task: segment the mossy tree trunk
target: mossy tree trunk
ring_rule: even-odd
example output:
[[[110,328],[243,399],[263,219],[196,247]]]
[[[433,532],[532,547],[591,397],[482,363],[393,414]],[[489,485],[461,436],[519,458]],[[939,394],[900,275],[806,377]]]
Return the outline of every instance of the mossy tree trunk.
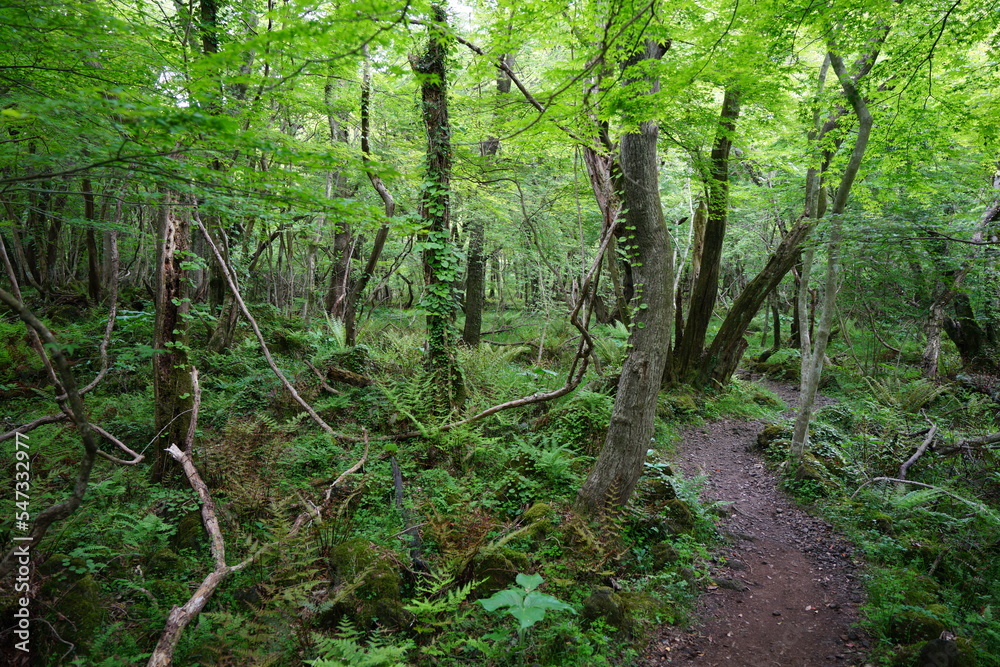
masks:
[[[422,235],[425,292],[421,305],[426,312],[428,353],[427,364],[428,372],[437,377],[437,386],[443,393],[437,398],[444,399],[453,408],[464,402],[465,393],[464,384],[455,356],[454,320],[459,304],[454,286],[461,267],[460,257],[452,239],[450,224],[450,182],[452,163],[450,128],[447,100],[446,64],[448,27],[445,8],[435,4],[432,8],[433,22],[429,24],[429,37],[426,51],[418,56],[411,56],[411,66],[421,82],[422,115],[427,136],[426,173],[420,208],[425,226]]]

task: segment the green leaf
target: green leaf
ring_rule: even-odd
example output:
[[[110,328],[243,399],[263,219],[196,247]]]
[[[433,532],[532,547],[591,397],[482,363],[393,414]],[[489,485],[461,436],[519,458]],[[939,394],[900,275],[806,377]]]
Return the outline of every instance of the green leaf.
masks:
[[[503,606],[518,607],[522,606],[523,598],[519,591],[512,589],[507,589],[498,592],[489,598],[484,600],[479,600],[479,603],[483,606],[486,611],[492,612]]]
[[[529,593],[537,588],[543,581],[543,577],[538,574],[527,575],[520,572],[516,577],[516,583],[526,589]]]

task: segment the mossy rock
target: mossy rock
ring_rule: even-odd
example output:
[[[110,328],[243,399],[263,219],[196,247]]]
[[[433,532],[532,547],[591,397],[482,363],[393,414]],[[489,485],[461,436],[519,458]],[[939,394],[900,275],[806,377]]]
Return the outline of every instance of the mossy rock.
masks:
[[[552,506],[546,503],[539,502],[532,505],[529,509],[525,511],[521,518],[525,526],[525,534],[537,540],[542,540],[552,532],[555,528],[556,513]]]
[[[654,569],[661,570],[674,563],[679,559],[679,554],[670,542],[662,541],[652,546],[650,552]]]
[[[101,596],[100,587],[89,573],[70,582],[53,579],[42,586],[42,595],[54,600],[53,606],[58,615],[53,624],[58,634],[65,640],[76,644],[78,652],[87,652],[88,644],[97,631],[101,628],[105,603]]]
[[[170,546],[177,552],[187,549],[199,553],[207,543],[207,533],[204,527],[200,510],[193,510],[181,518],[177,525],[176,531],[170,540]]]
[[[870,519],[872,526],[882,534],[891,535],[895,535],[894,526],[895,518],[892,516],[883,512],[874,512]]]
[[[689,534],[694,530],[696,523],[696,518],[695,514],[686,502],[678,498],[671,500],[665,502],[663,512],[665,524],[670,533],[676,535]]]
[[[955,640],[959,655],[956,667],[979,667],[979,662],[975,645],[970,639],[963,637],[958,637]]]
[[[581,616],[583,626],[587,628],[597,621],[603,621],[608,625],[622,632],[629,632],[634,626],[634,621],[628,608],[627,601],[621,596],[608,587],[600,587],[584,600]]]
[[[146,581],[146,587],[156,600],[157,605],[161,608],[168,609],[175,605],[183,605],[191,597],[192,591],[182,582],[170,579],[151,579]]]
[[[165,575],[175,572],[180,572],[184,566],[184,561],[176,552],[169,548],[162,548],[153,554],[146,562],[146,573],[154,575]]]
[[[669,501],[677,498],[676,492],[669,480],[661,475],[646,475],[640,481],[637,490],[637,495],[641,502],[657,505],[661,505]]]
[[[768,392],[765,392],[755,385],[750,388],[751,392],[749,399],[755,404],[764,407],[776,409],[781,409],[786,407],[785,403],[778,398]]]
[[[627,613],[634,619],[643,618],[652,618],[660,611],[664,609],[666,605],[655,597],[647,593],[632,591],[622,591],[617,594],[623,603]]]
[[[831,490],[836,489],[838,485],[821,458],[810,452],[803,455],[801,462],[795,473],[795,479],[800,482],[814,482],[819,489]]]
[[[939,637],[947,628],[945,624],[941,619],[948,617],[948,609],[942,605],[932,604],[923,609],[909,609],[897,614],[890,624],[888,635],[889,639],[895,643],[904,645],[916,642],[928,641]]]
[[[780,443],[783,449],[787,449],[787,446],[791,439],[792,433],[788,428],[778,425],[772,424],[767,426],[758,434],[756,442],[757,449],[766,452]]]
[[[478,555],[473,561],[473,579],[482,582],[473,590],[478,597],[488,596],[507,588],[515,582],[517,574],[527,572],[531,566],[531,559],[527,554],[508,548],[501,548],[484,555]]]
[[[686,420],[698,414],[698,404],[694,396],[690,394],[667,394],[662,397],[658,403],[657,410],[657,416],[667,421],[674,420]]]
[[[959,651],[955,642],[939,638],[927,642],[922,645],[912,665],[916,667],[957,667],[959,659]]]
[[[332,608],[318,619],[319,627],[328,628],[336,627],[343,618],[349,619],[359,630],[368,631],[379,625],[391,629],[401,628],[406,623],[401,598],[401,577],[395,563],[370,542],[363,539],[354,539],[342,543],[332,549],[328,561],[331,573],[331,597],[336,597],[337,591],[347,587],[358,586],[334,604]]]
[[[920,606],[925,607],[929,605],[937,604],[939,599],[940,584],[931,577],[923,574],[918,574],[913,577],[912,582],[903,592],[903,598],[905,603],[912,606]]]
[[[37,568],[40,574],[52,577],[57,577],[63,581],[74,581],[83,577],[87,570],[86,562],[83,558],[77,557],[72,557],[63,553],[53,553]]]
[[[327,363],[356,373],[364,375],[372,370],[372,364],[370,358],[370,351],[368,347],[364,345],[356,345],[346,350],[338,351],[331,355]]]
[[[755,370],[775,379],[792,381],[796,381],[800,380],[801,364],[799,358],[788,357],[783,359],[752,363],[751,367]]]

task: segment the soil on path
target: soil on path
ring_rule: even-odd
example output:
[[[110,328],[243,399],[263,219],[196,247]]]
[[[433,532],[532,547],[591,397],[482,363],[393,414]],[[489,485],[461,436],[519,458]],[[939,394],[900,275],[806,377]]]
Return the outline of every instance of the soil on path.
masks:
[[[688,630],[664,626],[648,647],[641,664],[650,667],[681,664],[738,667],[810,667],[820,665],[862,666],[870,641],[855,625],[864,592],[855,572],[859,563],[850,544],[832,530],[831,525],[804,512],[777,488],[777,479],[752,449],[764,422],[725,419],[685,432],[675,460],[686,476],[707,475],[702,495],[705,500],[729,502],[727,516],[719,531],[727,538],[711,564],[713,584],[699,602],[694,625]],[[797,406],[798,390],[774,383],[768,386],[790,406]]]

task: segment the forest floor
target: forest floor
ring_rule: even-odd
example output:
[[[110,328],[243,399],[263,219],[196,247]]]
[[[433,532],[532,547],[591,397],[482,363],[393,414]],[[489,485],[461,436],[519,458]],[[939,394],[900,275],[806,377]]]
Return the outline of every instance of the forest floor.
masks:
[[[691,627],[684,629],[664,625],[647,648],[641,664],[650,667],[672,664],[739,667],[810,667],[816,665],[864,666],[870,639],[855,625],[865,593],[856,573],[861,561],[850,545],[826,522],[803,511],[778,488],[778,478],[752,448],[765,422],[724,419],[684,431],[674,461],[686,476],[707,475],[701,494],[705,501],[727,501],[727,517],[719,528],[725,542],[715,551],[711,566],[712,584],[700,600]],[[792,408],[797,405],[798,389],[770,382],[767,386]],[[834,402],[818,395],[818,406]]]

